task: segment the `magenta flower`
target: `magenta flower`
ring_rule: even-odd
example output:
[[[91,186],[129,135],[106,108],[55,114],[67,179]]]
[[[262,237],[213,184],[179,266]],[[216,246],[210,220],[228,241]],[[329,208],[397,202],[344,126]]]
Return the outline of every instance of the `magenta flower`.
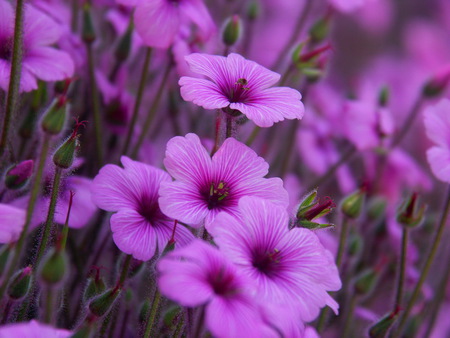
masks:
[[[123,169],[115,165],[108,164],[102,168],[94,180],[92,189],[93,199],[99,208],[109,211],[116,212],[111,218],[110,222],[114,241],[120,250],[131,255],[136,259],[146,261],[153,257],[158,249],[160,253],[172,237],[174,229],[174,221],[163,214],[158,206],[158,191],[160,183],[171,181],[170,176],[160,169],[132,160],[122,155],[121,161],[124,167]],[[186,244],[194,237],[185,227],[177,226],[173,237],[177,243]]]
[[[27,92],[37,88],[37,79],[45,81],[58,81],[72,76],[74,71],[74,65],[70,56],[65,52],[56,49],[50,46],[59,40],[61,33],[59,27],[53,20],[31,5],[26,5],[24,16],[23,39],[23,55],[20,91]],[[14,13],[10,4],[4,0],[0,0],[0,87],[4,90],[8,90],[11,68],[11,62],[14,33]]]
[[[121,0],[121,3],[129,3],[129,5],[137,5],[135,15],[135,21],[136,29],[146,45],[158,48],[167,48],[171,46],[179,32],[182,25],[188,23],[192,22],[199,27],[204,41],[213,34],[215,30],[215,25],[211,17],[207,8],[202,0],[144,0],[140,1],[130,0]]]
[[[276,122],[286,119],[302,119],[304,112],[304,107],[301,101],[301,94],[296,90],[286,87],[271,87],[280,79],[280,75],[267,69],[252,61],[247,60],[240,55],[232,53],[227,57],[195,53],[185,57],[185,58],[193,72],[207,77],[209,79],[203,79],[188,77],[182,77],[179,82],[183,99],[194,103],[206,109],[216,109],[229,107],[230,109],[238,111],[245,115],[257,125],[261,127],[270,127]]]
[[[253,197],[242,197],[239,202],[240,218],[235,218],[225,213],[218,214],[214,223],[210,227],[210,232],[213,236],[221,251],[243,270],[245,274],[258,284],[258,294],[266,303],[282,304],[294,310],[303,321],[312,321],[318,314],[320,308],[329,305],[336,313],[339,306],[326,291],[338,291],[341,286],[339,275],[331,253],[324,248],[317,237],[312,231],[302,228],[288,229],[289,218],[285,209],[266,200]]]
[[[161,183],[160,194],[160,203],[161,209],[166,215],[184,222],[197,226],[205,220],[206,227],[213,221],[216,214],[221,211],[237,215],[239,199],[244,196],[256,196],[268,199],[277,204],[286,207],[288,203],[288,196],[280,178],[263,178],[268,172],[268,164],[251,149],[232,138],[228,138],[212,158],[201,144],[197,135],[188,133],[185,137],[174,137],[168,142],[164,163],[168,172],[175,178],[175,182],[165,181]]]
[[[25,322],[10,324],[0,327],[0,337],[5,338],[34,338],[38,337],[55,338],[65,338],[71,336],[73,333],[70,331],[64,329],[60,329],[52,327],[46,324],[42,324],[35,320],[31,320],[30,322],[23,323]]]
[[[17,207],[6,204],[0,203],[0,243],[10,243],[14,242],[18,240],[21,232],[25,223],[25,218],[26,214],[25,210]]]
[[[260,310],[254,298],[254,289],[250,281],[238,271],[236,267],[220,252],[209,244],[199,240],[195,240],[189,245],[180,249],[177,249],[161,259],[157,266],[157,270],[159,274],[158,283],[161,293],[167,297],[187,307],[206,306],[205,322],[207,327],[215,337],[260,337],[272,331],[263,323]]]
[[[450,114],[449,116],[450,108],[450,100],[446,99],[442,99],[436,104],[427,108],[424,113],[424,122],[427,135],[436,145],[430,148],[427,152],[427,158],[433,173],[439,180],[450,183]]]

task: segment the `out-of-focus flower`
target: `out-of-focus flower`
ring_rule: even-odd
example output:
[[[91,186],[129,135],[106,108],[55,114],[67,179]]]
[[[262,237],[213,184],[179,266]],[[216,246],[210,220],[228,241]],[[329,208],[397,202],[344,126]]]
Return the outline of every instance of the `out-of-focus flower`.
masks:
[[[68,53],[56,49],[50,46],[58,41],[61,35],[58,25],[49,17],[31,5],[27,5],[24,12],[22,69],[20,87],[20,92],[27,92],[37,88],[37,79],[45,81],[58,81],[72,76],[74,71],[74,64]],[[10,4],[4,0],[0,0],[0,20],[2,24],[0,26],[0,87],[4,90],[8,89],[11,70],[12,53],[14,36],[14,13]]]
[[[263,322],[258,304],[254,297],[255,291],[253,283],[245,276],[239,273],[237,267],[228,260],[220,251],[200,240],[196,240],[189,245],[171,252],[158,263],[157,269],[159,273],[158,284],[162,294],[184,306],[193,307],[202,305],[206,306],[205,322],[208,329],[217,337],[261,337],[272,331]]]
[[[209,38],[215,31],[215,24],[211,17],[207,8],[202,0],[143,0],[139,1],[131,0],[119,0],[123,3],[127,3],[131,6],[136,6],[135,17],[135,23],[136,29],[142,38],[145,44],[151,47],[162,48],[167,48],[171,46],[183,25],[193,22],[200,28],[203,40]]]
[[[339,275],[331,253],[324,248],[315,234],[308,229],[300,228],[288,229],[289,218],[285,209],[275,205],[269,201],[253,197],[242,197],[239,202],[240,219],[235,218],[225,213],[218,214],[214,223],[210,227],[210,231],[219,247],[234,263],[238,264],[244,273],[258,284],[258,293],[265,302],[284,305],[296,310],[292,312],[304,321],[311,321],[318,315],[319,309],[327,305],[337,312],[339,306],[326,291],[338,291],[341,286]]]
[[[228,138],[219,149],[211,158],[206,150],[201,144],[197,135],[188,133],[185,137],[174,137],[168,143],[164,163],[167,170],[176,181],[165,181],[161,183],[160,194],[160,201],[161,209],[166,215],[198,227],[205,220],[206,228],[213,221],[218,212],[223,211],[237,216],[239,199],[244,196],[255,196],[268,199],[275,203],[284,207],[288,206],[288,196],[280,178],[263,178],[268,172],[268,164],[251,149],[232,138]]]
[[[7,325],[0,327],[0,337],[5,338],[34,338],[38,337],[55,338],[65,338],[71,336],[72,332],[64,329],[60,329],[52,327],[48,325],[40,323],[34,319],[29,322],[25,323],[16,323]]]
[[[183,99],[194,103],[206,109],[212,109],[227,108],[241,112],[260,127],[270,127],[276,122],[286,119],[302,119],[304,112],[304,107],[301,101],[301,95],[297,90],[286,87],[271,87],[280,79],[280,75],[267,69],[253,61],[247,60],[238,54],[232,53],[228,57],[213,55],[194,53],[185,58],[193,72],[208,77],[204,79],[188,77],[182,77],[179,82]]]
[[[174,232],[174,239],[177,243],[186,244],[194,237],[186,228],[179,226],[174,230],[174,221],[162,213],[158,204],[158,190],[161,183],[171,181],[170,176],[162,170],[130,159],[124,156],[120,159],[124,167],[123,169],[115,165],[109,164],[103,167],[94,179],[92,191],[94,201],[100,209],[115,212],[110,221],[114,241],[121,251],[132,255],[136,259],[146,261],[153,257],[157,249],[162,252]]]
[[[424,112],[424,122],[427,135],[436,145],[432,147],[427,151],[427,158],[430,166],[433,173],[439,180],[450,183],[450,100],[446,99],[442,99],[436,104],[428,107]]]
[[[0,203],[0,243],[10,243],[16,241],[19,237],[23,227],[25,223],[25,210],[17,207],[6,204]]]

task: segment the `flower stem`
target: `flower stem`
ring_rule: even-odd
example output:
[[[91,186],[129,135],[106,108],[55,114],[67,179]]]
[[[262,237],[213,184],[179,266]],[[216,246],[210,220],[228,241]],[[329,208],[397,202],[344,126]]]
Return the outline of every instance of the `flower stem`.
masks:
[[[443,235],[448,215],[450,211],[450,187],[446,199],[445,205],[438,227],[435,237],[433,239],[432,245],[428,255],[426,259],[425,264],[421,272],[420,277],[416,285],[412,295],[408,303],[402,316],[398,327],[393,336],[394,337],[400,336],[407,321],[410,313],[418,297],[424,283],[428,275],[430,269],[433,262]]]
[[[54,215],[55,213],[58,196],[62,173],[62,168],[56,167],[53,181],[51,197],[49,208],[46,220],[44,227],[44,231],[40,243],[34,266],[37,268],[44,253],[46,249],[54,219]]]
[[[203,306],[200,308],[200,312],[197,319],[196,327],[195,332],[193,337],[201,337],[201,335],[205,318],[205,306]]]
[[[246,141],[245,144],[250,147],[251,146],[258,135],[261,129],[261,127],[257,126],[255,126],[252,131],[250,135]]]
[[[71,17],[71,28],[72,32],[76,32],[78,31],[79,11],[80,7],[79,4],[79,0],[72,0]]]
[[[131,157],[136,158],[140,148],[145,139],[145,138],[148,133],[152,123],[155,117],[157,109],[163,93],[163,91],[169,77],[170,71],[172,67],[172,62],[169,62],[166,67],[160,84],[151,106],[147,115],[147,117],[144,123],[142,131],[136,144],[132,152]]]
[[[12,56],[11,65],[11,69],[5,113],[3,123],[0,140],[0,156],[4,155],[8,142],[8,136],[12,118],[16,111],[18,106],[18,102],[21,76],[23,51],[23,34],[24,0],[17,0],[15,16],[14,36]]]
[[[403,225],[402,238],[401,254],[400,261],[400,268],[397,286],[396,300],[395,302],[393,311],[402,306],[403,298],[403,293],[405,276],[407,251],[408,241],[409,229]]]
[[[225,114],[226,126],[225,139],[228,138],[232,137],[233,129],[233,117],[227,114]]]
[[[47,323],[51,324],[52,323],[53,313],[53,291],[52,287],[49,287],[47,291],[46,308],[46,310],[44,322]]]
[[[346,315],[344,326],[342,332],[342,337],[350,337],[351,327],[352,329],[352,320],[354,320],[353,314],[357,303],[357,296],[353,295],[350,302],[349,308]]]
[[[285,154],[285,155],[283,159],[281,168],[280,173],[280,178],[284,178],[287,173],[289,169],[290,159],[291,159],[294,148],[296,136],[296,132],[299,124],[299,120],[295,120],[290,122],[291,123],[289,131],[288,130],[287,146],[283,153]]]
[[[2,284],[0,288],[0,299],[2,298],[6,289],[9,280],[18,265],[19,261],[31,221],[34,210],[39,193],[41,189],[41,183],[45,164],[49,149],[50,141],[50,137],[45,134],[43,140],[42,148],[40,153],[39,160],[35,176],[32,184],[29,201],[28,202],[27,210],[24,228],[23,228],[16,246],[15,248],[14,255],[4,279]]]
[[[152,54],[152,48],[148,47],[146,50],[145,58],[142,70],[138,88],[135,104],[133,110],[132,117],[130,123],[128,127],[126,138],[122,152],[123,155],[126,155],[129,149],[131,138],[138,118],[140,105],[141,105],[143,94],[147,78],[150,63]]]
[[[132,255],[127,255],[124,261],[123,266],[120,277],[117,283],[117,286],[119,286],[123,285],[128,275],[131,261],[132,259]]]
[[[161,299],[161,295],[158,289],[156,288],[155,292],[154,297],[150,311],[149,316],[146,323],[144,335],[143,337],[145,338],[149,338],[154,324],[159,307],[159,304]]]

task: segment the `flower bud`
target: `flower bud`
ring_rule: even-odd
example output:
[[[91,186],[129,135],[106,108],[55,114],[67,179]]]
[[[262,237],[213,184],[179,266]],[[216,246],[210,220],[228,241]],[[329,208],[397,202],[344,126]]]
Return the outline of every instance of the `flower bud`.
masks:
[[[247,10],[247,16],[250,21],[257,19],[260,13],[260,8],[259,1],[255,0],[254,0],[250,2],[250,3]]]
[[[225,27],[222,34],[222,39],[225,45],[229,46],[233,46],[237,41],[239,38],[241,34],[242,28],[242,23],[240,18],[238,15],[234,15],[230,18],[229,18],[225,24]]]
[[[32,270],[31,265],[25,268],[18,271],[13,277],[9,284],[7,292],[9,297],[13,300],[19,300],[25,297],[28,293],[30,289],[32,278]]]
[[[48,253],[44,259],[42,263],[42,267],[40,271],[40,275],[43,281],[49,285],[53,285],[58,283],[62,281],[67,274],[68,268],[68,261],[67,254],[63,251],[59,251],[52,248]]]
[[[309,31],[310,38],[312,43],[318,43],[322,41],[329,35],[330,25],[329,18],[325,17],[318,20],[313,24]]]
[[[424,86],[422,90],[422,95],[426,97],[431,98],[438,96],[445,90],[450,80],[450,67],[447,67],[428,81]]]
[[[3,245],[1,249],[0,250],[0,276],[2,276],[5,270],[6,265],[7,265],[10,254],[13,249],[14,248],[10,245]]]
[[[78,139],[79,135],[77,133],[80,126],[84,125],[84,121],[81,122],[77,122],[72,133],[56,151],[53,156],[53,163],[58,167],[63,169],[67,169],[71,167],[76,156],[76,153],[79,147],[79,143]]]
[[[177,306],[172,306],[166,311],[163,317],[163,321],[166,326],[170,328],[171,327],[172,327],[177,317],[180,315],[181,311],[181,307]]]
[[[367,214],[370,220],[376,220],[381,218],[385,213],[387,203],[385,199],[381,197],[373,197],[375,198],[371,198],[368,204]]]
[[[413,194],[404,201],[397,212],[397,221],[401,224],[408,227],[415,227],[422,223],[424,217],[424,213],[426,209],[426,205],[422,205],[419,209],[417,199],[418,201],[418,195],[415,191]]]
[[[150,311],[151,302],[147,299],[141,304],[141,306],[139,312],[139,320],[140,322],[144,322],[147,320],[149,311]]]
[[[6,171],[5,180],[5,186],[9,189],[19,189],[27,184],[33,172],[34,162],[33,160],[27,160],[13,166]]]
[[[387,337],[388,333],[390,329],[398,318],[400,310],[400,308],[396,308],[396,309],[387,315],[382,318],[376,323],[369,328],[369,337],[372,338],[382,338]]]
[[[120,61],[125,61],[128,57],[130,53],[131,49],[133,30],[133,26],[134,25],[130,24],[124,34],[120,39],[115,51],[115,58]]]
[[[41,127],[46,134],[53,135],[57,135],[63,130],[64,126],[69,109],[69,104],[67,104],[65,97],[61,97],[57,99],[54,99],[50,106],[44,114],[41,123]]]
[[[375,269],[368,269],[355,278],[357,279],[356,280],[354,286],[355,293],[361,295],[366,295],[372,292],[375,287],[378,280],[379,274]]]
[[[313,221],[326,215],[330,213],[336,206],[331,198],[327,196],[321,201],[317,196],[317,189],[315,189],[306,196],[302,201],[297,211],[296,218],[296,226],[311,229],[325,228],[328,227],[333,226],[333,224],[321,224]]]
[[[106,283],[105,283],[104,279],[97,274],[94,278],[89,278],[83,295],[83,300],[86,301],[100,294],[105,291],[106,287]]]
[[[389,100],[390,92],[388,87],[386,86],[384,86],[380,91],[378,99],[378,103],[380,107],[386,107]]]
[[[364,244],[363,238],[357,233],[355,232],[350,235],[348,247],[348,251],[350,256],[356,256],[358,255],[362,252]]]
[[[91,300],[88,307],[91,313],[97,317],[101,317],[105,315],[112,307],[112,306],[122,291],[121,287],[116,286],[116,287],[108,289],[107,291]]]
[[[94,26],[90,9],[91,9],[91,6],[87,3],[85,3],[83,7],[83,17],[82,34],[82,38],[85,43],[90,44],[94,42],[96,38],[96,36]]]
[[[341,206],[341,210],[344,215],[350,218],[354,219],[358,217],[359,217],[363,207],[366,194],[366,190],[364,187],[351,194],[342,201]]]

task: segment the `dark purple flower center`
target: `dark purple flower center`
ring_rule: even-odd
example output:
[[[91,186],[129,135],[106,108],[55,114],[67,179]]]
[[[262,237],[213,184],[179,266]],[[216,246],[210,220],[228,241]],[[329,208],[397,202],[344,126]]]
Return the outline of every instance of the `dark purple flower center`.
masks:
[[[269,276],[273,275],[279,268],[281,257],[281,252],[275,248],[273,251],[268,251],[262,252],[254,251],[252,258],[252,266],[262,273]]]
[[[215,294],[219,295],[224,296],[230,295],[236,292],[235,287],[235,280],[234,282],[235,277],[232,273],[228,273],[222,268],[217,272],[213,272],[209,277],[209,282],[213,289]]]
[[[220,181],[217,183],[211,183],[208,190],[204,189],[202,194],[206,200],[208,209],[211,210],[218,207],[226,205],[228,200],[229,192],[229,187],[224,181]]]
[[[142,196],[138,204],[138,208],[136,211],[147,220],[150,224],[154,224],[155,222],[168,219],[161,211],[158,204],[157,199],[152,199],[151,197],[147,196]]]
[[[232,103],[245,101],[248,95],[248,91],[250,90],[247,79],[243,78],[239,78],[232,86],[229,93],[228,97],[230,101]]]

